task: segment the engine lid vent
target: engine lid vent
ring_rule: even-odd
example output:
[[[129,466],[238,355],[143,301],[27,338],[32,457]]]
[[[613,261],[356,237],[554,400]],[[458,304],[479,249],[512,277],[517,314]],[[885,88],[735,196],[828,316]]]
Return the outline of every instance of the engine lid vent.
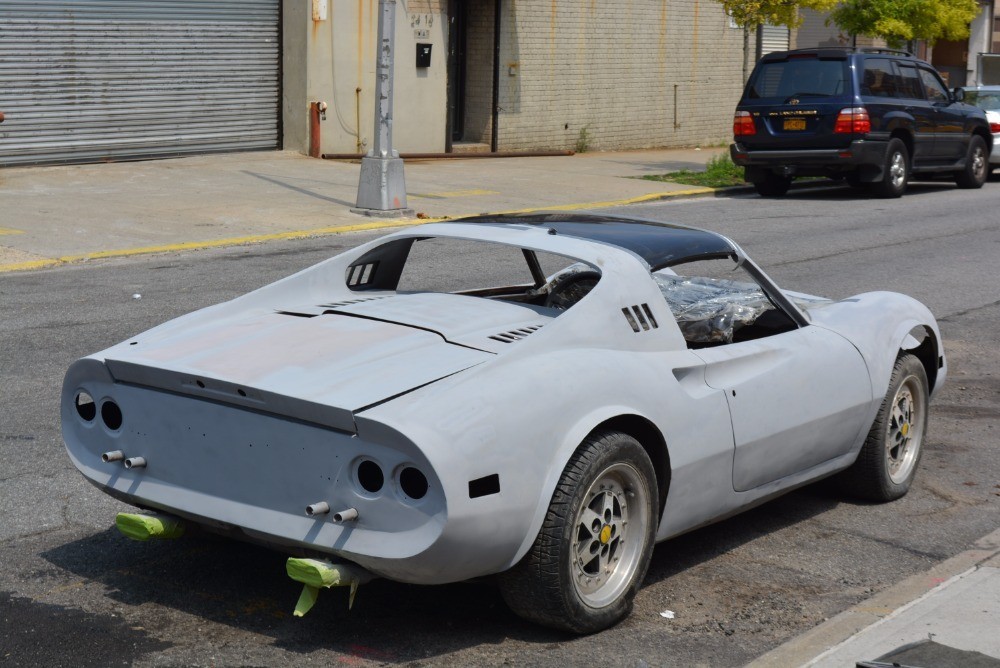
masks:
[[[648,304],[644,304],[621,308],[622,313],[634,332],[638,333],[658,328],[658,324]]]
[[[385,298],[389,295],[383,295],[381,296],[358,298],[326,304],[320,304],[320,308],[337,308],[364,302],[372,301]]]
[[[500,342],[507,343],[515,342],[524,338],[533,333],[542,327],[542,325],[532,325],[522,328],[508,331],[489,336],[490,339]]]

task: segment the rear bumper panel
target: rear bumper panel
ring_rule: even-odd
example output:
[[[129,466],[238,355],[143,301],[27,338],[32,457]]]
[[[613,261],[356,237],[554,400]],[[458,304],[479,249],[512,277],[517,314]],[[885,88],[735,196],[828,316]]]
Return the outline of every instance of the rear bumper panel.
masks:
[[[888,142],[868,140],[855,140],[847,148],[790,150],[786,149],[766,150],[750,149],[738,142],[730,145],[730,153],[734,163],[741,166],[771,170],[790,176],[798,176],[825,175],[838,172],[853,171],[860,167],[870,167],[865,172],[881,173]]]

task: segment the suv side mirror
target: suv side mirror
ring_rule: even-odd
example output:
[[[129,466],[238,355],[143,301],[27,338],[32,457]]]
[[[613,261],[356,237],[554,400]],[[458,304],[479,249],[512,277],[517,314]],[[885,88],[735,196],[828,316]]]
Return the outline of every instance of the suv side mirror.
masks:
[[[952,97],[954,101],[960,102],[965,99],[965,94],[964,89],[956,87],[952,92]]]

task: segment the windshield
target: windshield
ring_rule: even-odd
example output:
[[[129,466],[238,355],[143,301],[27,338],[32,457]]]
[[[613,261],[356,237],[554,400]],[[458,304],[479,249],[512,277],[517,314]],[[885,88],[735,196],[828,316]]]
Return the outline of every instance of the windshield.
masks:
[[[995,91],[966,91],[965,97],[964,101],[988,111],[1000,111],[1000,90]]]
[[[803,101],[810,98],[825,98],[842,96],[849,92],[847,61],[842,59],[834,60],[823,60],[813,57],[807,58],[793,58],[786,61],[760,62],[747,88],[747,97],[751,99],[764,99],[788,102],[793,99]]]

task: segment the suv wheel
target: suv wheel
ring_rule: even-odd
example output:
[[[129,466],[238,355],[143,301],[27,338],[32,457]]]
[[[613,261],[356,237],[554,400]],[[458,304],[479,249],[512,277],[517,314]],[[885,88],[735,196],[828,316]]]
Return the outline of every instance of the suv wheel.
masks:
[[[769,197],[781,196],[787,193],[793,177],[782,176],[770,171],[765,171],[759,178],[754,180],[753,184],[758,194],[762,196]]]
[[[899,138],[892,138],[889,143],[886,154],[886,159],[883,170],[883,177],[881,181],[873,184],[875,192],[881,197],[890,198],[898,198],[903,194],[907,187],[909,176],[909,157],[905,144]]]
[[[988,161],[985,141],[978,135],[973,135],[970,140],[966,162],[964,169],[956,173],[955,178],[956,184],[961,188],[981,188],[989,175]]]

